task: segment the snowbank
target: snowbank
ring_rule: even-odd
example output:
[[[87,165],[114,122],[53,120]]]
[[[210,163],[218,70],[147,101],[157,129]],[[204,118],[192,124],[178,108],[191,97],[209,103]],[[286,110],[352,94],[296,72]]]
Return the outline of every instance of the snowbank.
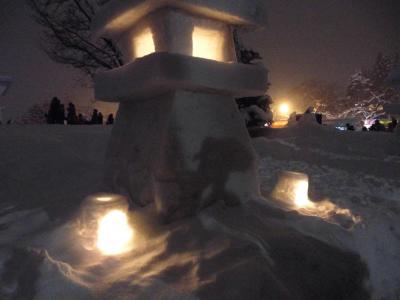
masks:
[[[305,173],[310,177],[310,199],[316,201],[327,200],[344,209],[348,209],[362,220],[353,230],[347,231],[332,225],[322,224],[321,220],[313,218],[300,218],[291,225],[304,233],[333,245],[359,253],[368,266],[371,283],[373,299],[398,299],[400,292],[400,256],[398,255],[400,247],[400,180],[400,140],[395,134],[355,132],[342,132],[316,125],[317,126],[300,126],[274,131],[267,139],[261,138],[254,140],[254,144],[262,158],[261,171],[263,195],[269,197],[281,171],[289,170]]]

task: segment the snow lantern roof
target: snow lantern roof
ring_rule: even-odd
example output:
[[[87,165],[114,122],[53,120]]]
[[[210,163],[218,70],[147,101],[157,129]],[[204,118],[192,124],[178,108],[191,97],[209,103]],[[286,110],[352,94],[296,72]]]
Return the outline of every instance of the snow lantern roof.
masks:
[[[194,14],[207,18],[221,21],[228,24],[249,27],[262,27],[266,25],[266,19],[265,0],[112,0],[104,4],[94,20],[92,27],[93,37],[107,36],[111,34],[117,34],[121,33],[135,25],[141,19],[152,12],[164,7],[169,7],[182,9]]]
[[[129,99],[142,99],[155,97],[176,90],[185,90],[226,95],[231,95],[236,97],[255,96],[265,93],[268,72],[263,67],[241,64],[224,64],[211,60],[183,55],[160,52],[148,55],[124,66],[120,68],[112,70],[100,72],[95,76],[95,98],[102,101],[112,102],[115,101],[133,101]],[[209,76],[212,72],[214,76]]]
[[[12,78],[8,76],[0,76],[0,96],[5,95],[8,89],[11,84],[12,80]]]

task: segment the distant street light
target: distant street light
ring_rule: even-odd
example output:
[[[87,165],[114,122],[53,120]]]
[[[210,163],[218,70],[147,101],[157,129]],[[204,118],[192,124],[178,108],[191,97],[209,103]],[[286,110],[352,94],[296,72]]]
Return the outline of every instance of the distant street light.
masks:
[[[288,115],[290,110],[290,108],[288,104],[287,103],[284,103],[280,104],[279,108],[279,112],[283,115]]]

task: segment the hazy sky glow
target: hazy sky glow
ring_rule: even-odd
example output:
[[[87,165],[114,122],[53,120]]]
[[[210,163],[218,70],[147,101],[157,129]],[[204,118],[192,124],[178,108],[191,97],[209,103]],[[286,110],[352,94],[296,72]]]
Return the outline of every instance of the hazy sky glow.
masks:
[[[255,50],[260,51],[270,72],[271,85],[271,95],[277,99],[284,97],[291,88],[305,80],[317,78],[344,83],[353,71],[371,64],[378,52],[392,53],[400,50],[400,0],[266,0],[269,11],[269,26],[266,30],[251,34],[245,38],[245,42]],[[15,117],[34,103],[43,103],[55,95],[59,96],[63,102],[73,101],[92,106],[93,96],[91,90],[81,86],[78,73],[65,66],[53,63],[39,50],[38,43],[40,30],[30,18],[28,9],[24,5],[24,0],[0,0],[0,75],[12,75],[16,80],[7,96],[0,98],[0,104],[6,106],[5,116]]]

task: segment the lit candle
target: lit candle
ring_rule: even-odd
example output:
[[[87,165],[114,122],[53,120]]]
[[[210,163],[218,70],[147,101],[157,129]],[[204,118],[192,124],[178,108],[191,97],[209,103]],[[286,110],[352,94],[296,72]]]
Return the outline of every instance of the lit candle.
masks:
[[[88,196],[84,201],[81,209],[80,226],[79,232],[83,239],[83,244],[86,249],[91,250],[98,250],[105,255],[117,255],[128,251],[132,248],[133,230],[130,226],[128,218],[128,203],[125,197],[113,194],[99,194]]]

